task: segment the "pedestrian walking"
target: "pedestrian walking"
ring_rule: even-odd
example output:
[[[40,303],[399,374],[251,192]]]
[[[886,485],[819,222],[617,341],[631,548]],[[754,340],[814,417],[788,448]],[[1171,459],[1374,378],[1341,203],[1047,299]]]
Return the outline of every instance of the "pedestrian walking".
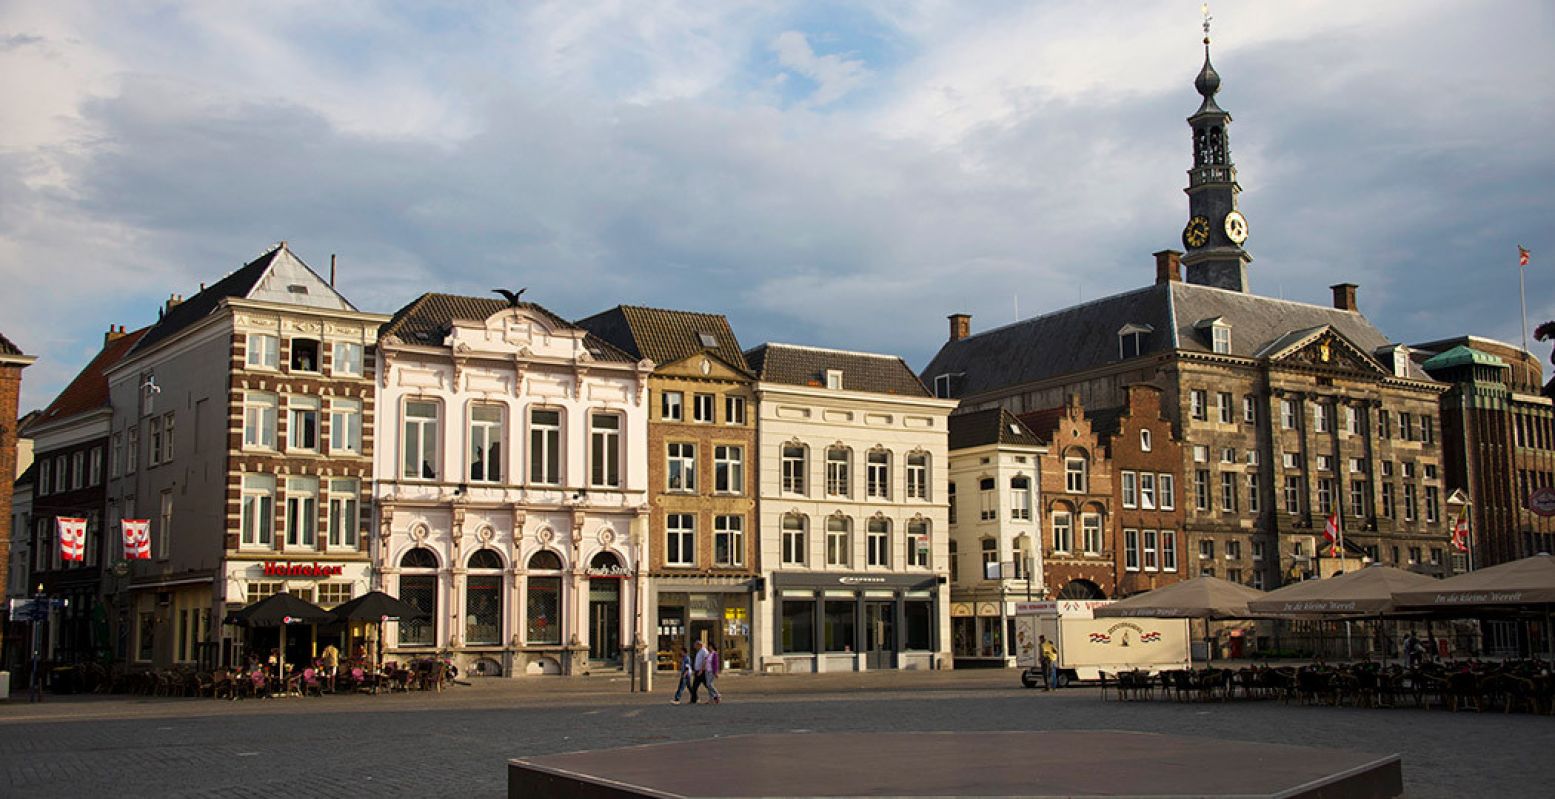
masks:
[[[721,655],[713,644],[709,643],[706,648],[709,654],[704,672],[704,682],[711,698],[712,703],[717,704],[721,703],[721,695],[715,685],[715,681],[721,670]]]
[[[1041,663],[1046,681],[1045,691],[1054,691],[1058,686],[1058,652],[1056,646],[1043,635],[1039,637],[1039,650],[1041,657]]]
[[[698,640],[694,643],[693,666],[694,673],[690,691],[690,704],[696,704],[699,700],[699,688],[706,684],[706,669],[709,656],[708,650],[702,641]]]
[[[1419,666],[1422,654],[1422,647],[1415,633],[1412,629],[1407,635],[1404,641],[1404,652],[1409,669],[1415,669]]]
[[[693,680],[693,662],[690,652],[685,652],[681,654],[679,669],[679,682],[672,703],[677,705],[681,704],[681,698],[684,692],[691,688]]]

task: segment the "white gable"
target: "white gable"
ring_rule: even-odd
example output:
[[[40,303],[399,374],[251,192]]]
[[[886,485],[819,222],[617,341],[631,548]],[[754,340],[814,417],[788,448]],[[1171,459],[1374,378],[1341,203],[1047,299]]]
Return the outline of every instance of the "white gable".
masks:
[[[283,246],[276,252],[264,274],[247,295],[246,299],[268,302],[289,304],[331,310],[356,310],[345,299]]]

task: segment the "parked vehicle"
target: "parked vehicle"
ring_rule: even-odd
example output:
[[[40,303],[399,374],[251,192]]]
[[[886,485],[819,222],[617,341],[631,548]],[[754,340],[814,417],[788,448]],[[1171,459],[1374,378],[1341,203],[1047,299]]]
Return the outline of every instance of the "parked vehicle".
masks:
[[[1152,674],[1162,670],[1190,668],[1189,623],[1184,619],[1146,618],[1094,618],[1093,609],[1108,604],[1111,600],[1060,600],[1041,602],[1017,603],[1015,619],[1016,664],[1021,670],[1022,684],[1029,688],[1042,686],[1045,680],[1040,667],[1039,635],[1055,643],[1059,656],[1059,688],[1074,680],[1098,680],[1100,672],[1141,670]]]

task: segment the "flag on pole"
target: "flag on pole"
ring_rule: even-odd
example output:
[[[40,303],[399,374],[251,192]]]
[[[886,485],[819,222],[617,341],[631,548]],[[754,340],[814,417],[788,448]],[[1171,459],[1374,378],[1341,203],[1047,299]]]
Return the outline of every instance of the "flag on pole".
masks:
[[[149,531],[149,520],[141,519],[121,519],[121,527],[123,534],[124,556],[127,560],[136,559],[151,559],[151,549]]]
[[[83,518],[57,517],[61,555],[63,561],[84,561],[87,519]]]
[[[1325,540],[1330,544],[1330,557],[1337,556],[1339,547],[1339,528],[1338,513],[1334,512],[1327,517],[1324,530],[1324,534]]]
[[[1518,246],[1519,256],[1519,263],[1520,267],[1526,267],[1530,261],[1530,251],[1521,246]]]
[[[1464,513],[1455,523],[1452,535],[1452,545],[1460,552],[1468,552],[1470,541],[1470,525],[1467,513]]]

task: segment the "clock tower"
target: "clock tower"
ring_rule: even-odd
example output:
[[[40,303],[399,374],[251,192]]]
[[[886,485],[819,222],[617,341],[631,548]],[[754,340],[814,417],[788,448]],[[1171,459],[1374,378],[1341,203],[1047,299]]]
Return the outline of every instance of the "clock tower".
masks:
[[[1235,168],[1230,156],[1227,129],[1232,117],[1215,102],[1221,81],[1209,58],[1209,20],[1207,16],[1204,25],[1205,61],[1194,85],[1203,100],[1198,110],[1187,120],[1192,130],[1194,159],[1187,189],[1190,217],[1183,231],[1184,255],[1181,260],[1186,272],[1186,282],[1243,292],[1247,291],[1247,265],[1253,258],[1242,248],[1248,233],[1247,220],[1237,209],[1237,197],[1240,191]]]

